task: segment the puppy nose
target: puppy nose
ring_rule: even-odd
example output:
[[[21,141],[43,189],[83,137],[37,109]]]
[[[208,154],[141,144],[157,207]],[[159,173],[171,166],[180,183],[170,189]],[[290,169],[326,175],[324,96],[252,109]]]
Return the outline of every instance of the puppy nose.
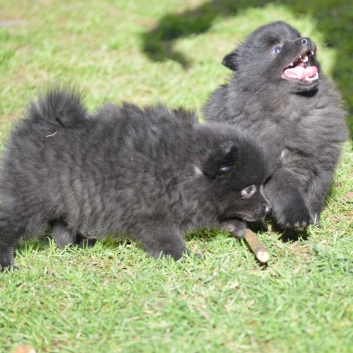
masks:
[[[297,39],[297,43],[298,43],[303,46],[307,46],[310,47],[314,46],[314,44],[311,39],[307,37],[305,37]]]
[[[302,38],[297,38],[295,41],[296,45],[300,48],[297,49],[301,50],[310,51],[315,51],[316,49],[314,42],[308,37],[300,37]]]

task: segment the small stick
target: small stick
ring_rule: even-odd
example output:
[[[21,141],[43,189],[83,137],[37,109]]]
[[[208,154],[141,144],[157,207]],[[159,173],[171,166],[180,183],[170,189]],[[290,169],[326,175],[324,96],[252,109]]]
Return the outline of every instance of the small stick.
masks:
[[[260,262],[265,263],[269,260],[269,255],[267,251],[264,246],[260,243],[255,233],[250,230],[251,229],[246,229],[244,237],[249,246],[254,253],[256,257]]]

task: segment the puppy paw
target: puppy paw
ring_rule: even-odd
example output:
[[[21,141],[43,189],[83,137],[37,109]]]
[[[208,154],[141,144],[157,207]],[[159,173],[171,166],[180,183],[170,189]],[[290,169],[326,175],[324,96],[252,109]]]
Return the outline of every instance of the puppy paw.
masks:
[[[79,232],[76,236],[75,240],[74,245],[77,245],[80,249],[93,248],[97,240],[96,238],[92,238],[88,237],[85,236],[80,233]]]
[[[300,203],[292,206],[292,207],[284,209],[283,212],[283,222],[281,222],[284,227],[284,228],[293,229],[300,231],[302,230],[309,225],[313,223],[313,219],[312,218],[309,210],[304,202],[303,201],[300,205]]]
[[[224,221],[222,224],[222,230],[226,231],[230,233],[237,238],[242,239],[240,238],[244,238],[245,232],[247,228],[245,223],[242,221],[235,219],[229,219],[231,220]]]
[[[192,251],[187,248],[185,254],[186,255],[189,257],[195,257],[193,258],[203,259],[205,258],[204,255],[199,254],[201,253],[196,253]]]
[[[17,270],[16,271],[20,269],[18,267],[13,265],[5,266],[0,265],[0,272],[6,272],[4,273],[13,271]]]

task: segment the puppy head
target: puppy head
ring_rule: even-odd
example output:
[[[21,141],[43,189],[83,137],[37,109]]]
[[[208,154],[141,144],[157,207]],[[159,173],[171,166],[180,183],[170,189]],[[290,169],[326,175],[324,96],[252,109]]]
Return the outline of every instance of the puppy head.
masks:
[[[222,63],[227,67],[236,72],[236,77],[245,84],[250,85],[252,89],[259,87],[263,88],[267,86],[276,87],[281,90],[284,89],[296,92],[301,92],[311,90],[316,87],[319,81],[320,66],[316,58],[316,46],[310,38],[300,36],[299,32],[284,22],[279,21],[260,27],[249,35],[246,39],[236,50],[225,56]]]
[[[258,143],[243,135],[240,136],[234,133],[215,147],[216,141],[208,141],[208,152],[202,151],[201,155],[198,159],[197,172],[198,177],[203,179],[203,191],[211,203],[217,208],[219,220],[236,217],[251,221],[262,219],[270,210],[270,205],[263,192],[263,184],[269,174],[263,149]]]

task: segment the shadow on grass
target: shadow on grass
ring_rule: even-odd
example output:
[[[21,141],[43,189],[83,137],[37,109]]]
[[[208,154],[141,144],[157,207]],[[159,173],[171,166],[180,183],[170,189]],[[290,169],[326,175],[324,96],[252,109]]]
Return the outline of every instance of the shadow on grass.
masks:
[[[186,69],[191,63],[188,57],[174,49],[175,40],[207,32],[212,25],[216,17],[221,16],[226,17],[237,16],[238,12],[248,8],[262,7],[269,4],[269,1],[257,0],[210,0],[193,9],[181,12],[167,14],[161,18],[154,28],[142,34],[143,51],[152,61],[162,61],[167,58],[180,63]],[[289,9],[288,10],[296,14],[310,14],[316,21],[318,31],[322,33],[327,46],[336,49],[338,59],[334,66],[333,77],[344,97],[350,117],[349,122],[351,134],[353,131],[353,67],[352,63],[353,43],[353,7],[348,0],[323,0],[311,1],[297,0],[299,1],[274,2]],[[297,28],[304,34],[306,29]]]

